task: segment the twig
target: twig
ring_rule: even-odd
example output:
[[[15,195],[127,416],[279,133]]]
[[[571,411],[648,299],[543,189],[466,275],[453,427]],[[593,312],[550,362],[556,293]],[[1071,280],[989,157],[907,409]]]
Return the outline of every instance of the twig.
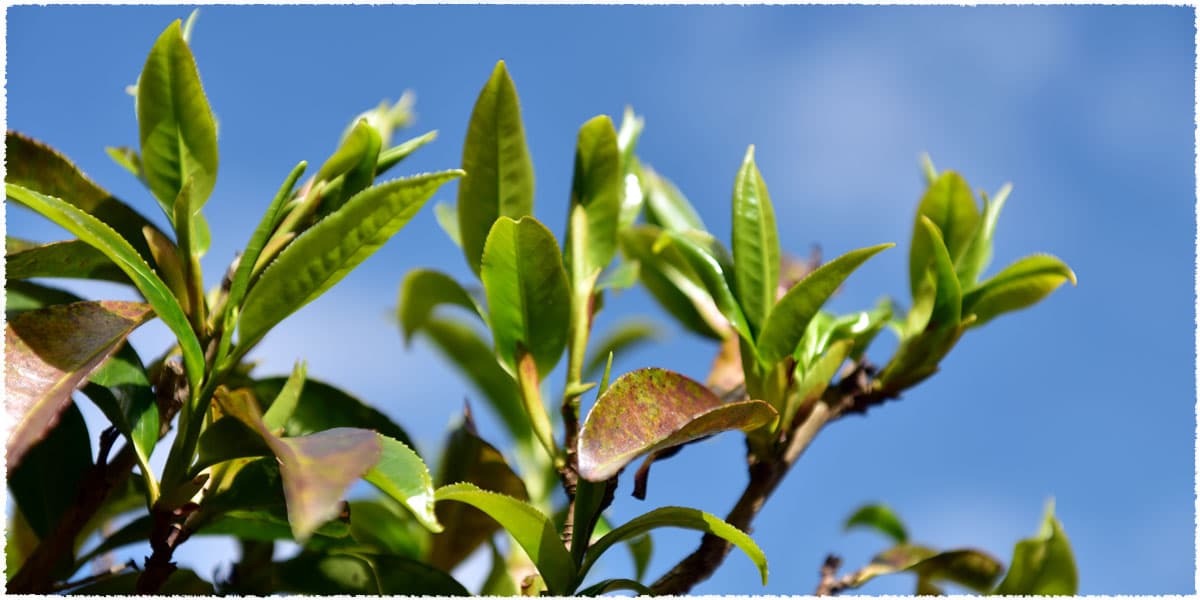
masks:
[[[99,581],[121,574],[127,570],[137,570],[137,563],[133,559],[120,565],[115,565],[102,572],[74,581],[55,584],[51,587],[51,592],[57,592],[69,589],[76,588]]]
[[[837,555],[828,554],[820,570],[820,581],[815,591],[815,595],[820,596],[829,596],[836,595],[847,589],[851,588],[855,579],[855,575],[846,575],[839,578],[836,573],[841,566],[842,560]]]

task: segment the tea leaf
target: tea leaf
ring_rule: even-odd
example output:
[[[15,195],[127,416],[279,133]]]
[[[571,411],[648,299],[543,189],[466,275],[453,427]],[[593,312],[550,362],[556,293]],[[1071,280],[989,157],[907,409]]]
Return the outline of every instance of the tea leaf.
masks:
[[[1054,515],[1054,505],[1052,501],[1047,504],[1046,512],[1039,532],[1036,536],[1022,540],[1015,545],[1009,570],[1005,577],[992,593],[999,595],[1078,595],[1078,574],[1072,550],[1060,522]]]
[[[993,251],[993,238],[998,216],[1010,193],[1012,188],[1011,184],[1005,184],[993,199],[989,200],[987,194],[983,195],[983,213],[976,231],[967,248],[956,264],[956,268],[961,286],[965,289],[975,286],[980,276],[986,269],[991,260]]]
[[[601,373],[610,354],[621,353],[654,340],[661,338],[661,332],[653,323],[640,321],[626,321],[609,330],[595,345],[590,358],[586,361],[583,375],[585,379],[592,379]]]
[[[421,329],[439,305],[454,305],[462,307],[484,319],[487,313],[476,301],[457,281],[441,272],[427,269],[416,269],[407,273],[400,288],[397,312],[406,343],[410,343],[414,333]]]
[[[292,372],[279,392],[264,413],[263,418],[263,423],[269,431],[275,431],[283,428],[297,408],[307,375],[306,364],[302,361],[297,361]]]
[[[1073,271],[1058,258],[1048,255],[1033,255],[1020,259],[963,296],[962,309],[964,314],[973,314],[977,317],[974,326],[979,326],[1002,314],[1022,309],[1037,303],[1068,280],[1074,286],[1077,280]]]
[[[126,343],[90,376],[91,383],[83,388],[83,392],[97,404],[117,429],[132,442],[140,467],[148,469],[150,457],[159,439],[160,427],[160,416],[154,393],[140,357],[131,345]]]
[[[734,296],[728,280],[731,274],[725,269],[718,258],[692,239],[678,232],[667,231],[664,235],[678,251],[703,285],[710,298],[735,331],[746,341],[753,343],[754,339],[740,306]]]
[[[579,279],[607,266],[616,252],[618,224],[621,207],[622,176],[620,151],[618,147],[616,132],[609,116],[601,115],[590,120],[581,127],[578,135],[570,204],[582,206],[586,217],[586,232],[576,232],[570,226],[565,244],[569,248],[582,240],[585,260],[581,265],[572,265],[572,253],[567,253],[567,267],[574,278]]]
[[[680,374],[658,368],[645,368],[626,374],[617,379],[597,401],[580,430],[578,441],[578,471],[581,477],[598,483],[610,478],[639,456],[724,431],[739,429],[747,431],[769,424],[778,416],[768,404],[758,400],[724,403],[703,385]]]
[[[517,93],[504,62],[500,60],[480,93],[473,109],[463,147],[462,168],[466,173],[458,188],[457,213],[462,245],[468,263],[478,276],[481,272],[481,264],[487,238],[494,222],[500,217],[519,219],[533,212],[534,180],[532,163],[526,145]]]
[[[26,451],[46,435],[71,400],[71,394],[89,375],[115,352],[130,333],[154,315],[148,304],[130,302],[101,301],[52,306],[20,314],[7,323],[5,334],[6,357],[5,378],[5,406],[13,426],[6,444],[10,468],[19,465]]]
[[[952,264],[962,256],[975,233],[980,216],[968,184],[959,174],[953,171],[943,171],[929,187],[920,202],[914,224],[909,266],[910,284],[914,297],[920,286],[926,268],[933,257],[933,247],[923,230],[922,217],[928,218],[942,234]]]
[[[420,523],[434,533],[440,532],[443,528],[434,514],[434,490],[431,476],[425,464],[410,447],[399,441],[377,434],[382,453],[377,463],[367,471],[363,478],[400,503],[415,516]]]
[[[707,230],[695,209],[673,183],[647,166],[642,166],[642,175],[647,189],[646,194],[647,223],[661,227],[665,230],[679,232],[689,230],[707,231]]]
[[[901,519],[887,506],[880,504],[868,504],[857,509],[846,521],[843,527],[846,531],[855,527],[864,527],[876,530],[899,544],[907,543],[908,535]]]
[[[631,259],[638,261],[640,281],[662,307],[684,327],[704,337],[721,340],[729,326],[727,321],[684,260],[677,249],[668,246],[656,252],[654,246],[661,233],[657,227],[634,225],[620,234],[623,252]]]
[[[20,280],[40,277],[55,278],[72,278],[101,280],[127,284],[132,284],[124,272],[102,253],[86,243],[79,240],[69,240],[40,245],[6,254],[5,277],[9,280]]]
[[[420,148],[436,139],[439,131],[433,130],[422,135],[405,141],[397,145],[381,151],[378,156],[375,173],[378,178]]]
[[[297,402],[289,417],[283,425],[284,436],[295,437],[340,427],[349,427],[373,430],[383,435],[400,441],[410,447],[414,447],[407,433],[386,415],[344,391],[318,380],[306,378]],[[280,396],[287,382],[282,376],[253,381],[251,388],[257,400],[270,412],[276,399]]]
[[[754,161],[754,145],[747,149],[742,165],[737,174],[733,193],[732,244],[736,296],[753,334],[760,335],[767,317],[775,303],[780,271],[780,249],[774,213],[766,184]]]
[[[28,449],[21,463],[10,462],[7,480],[12,496],[28,524],[39,539],[46,539],[54,530],[59,521],[75,504],[79,491],[79,485],[93,464],[87,426],[77,406],[73,404],[67,404],[55,422],[44,431],[45,437]]]

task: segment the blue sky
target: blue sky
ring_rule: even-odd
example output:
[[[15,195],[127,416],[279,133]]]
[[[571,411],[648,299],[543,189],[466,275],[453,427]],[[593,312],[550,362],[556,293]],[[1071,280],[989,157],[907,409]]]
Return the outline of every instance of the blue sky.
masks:
[[[1195,592],[1194,447],[1194,13],[1181,7],[647,7],[204,7],[192,43],[220,128],[221,169],[206,210],[215,232],[204,266],[211,284],[244,243],[279,183],[298,160],[322,161],[351,117],[410,88],[418,95],[416,134],[437,128],[440,138],[400,166],[404,173],[458,166],[470,107],[496,60],[505,59],[518,88],[537,179],[536,214],[562,235],[577,127],[597,113],[618,116],[628,103],[646,118],[639,154],[686,192],[714,233],[728,241],[732,178],[750,142],[775,204],[785,250],[802,256],[817,242],[827,257],[874,243],[898,242],[855,274],[830,306],[841,313],[868,307],[885,294],[907,303],[907,246],[922,185],[916,161],[922,151],[990,193],[1011,180],[1015,189],[999,222],[993,271],[1030,252],[1051,252],[1070,263],[1080,280],[1031,310],[1007,316],[965,337],[936,377],[871,414],[839,421],[822,434],[756,520],[754,536],[772,562],[770,585],[762,589],[748,560],[736,554],[698,593],[812,593],[824,554],[839,552],[850,567],[865,563],[884,543],[869,533],[841,533],[839,523],[859,503],[883,500],[904,516],[915,539],[943,547],[978,546],[1008,562],[1013,542],[1035,532],[1044,502],[1052,496],[1076,552],[1083,594]],[[122,89],[134,81],[157,34],[189,7],[20,7],[7,10],[7,126],[55,145],[109,190],[164,222],[148,192],[104,155],[105,145],[137,145],[133,101]],[[261,373],[285,373],[296,358],[308,359],[310,375],[342,385],[404,424],[427,455],[433,455],[451,415],[472,392],[426,345],[406,349],[389,315],[401,276],[412,267],[434,267],[468,281],[466,262],[424,209],[400,234],[328,294],[288,320],[257,351]],[[631,499],[624,480],[612,513],[618,522],[660,505],[686,504],[724,515],[744,483],[740,439],[731,433],[700,444],[655,467],[647,502]],[[617,358],[616,372],[659,365],[703,379],[715,348],[670,326],[664,342]],[[631,316],[663,317],[648,295],[636,289],[609,300],[600,329]],[[697,534],[661,530],[650,572],[655,578],[695,546]],[[49,242],[68,235],[21,208],[7,211],[8,233]],[[214,542],[191,543],[181,559],[208,572],[230,547]],[[157,322],[134,337],[144,354],[159,351],[168,335]],[[909,593],[912,581],[900,576],[864,587],[869,593]],[[616,553],[599,566],[611,577],[631,574],[628,560]],[[93,297],[125,297],[116,286],[78,285]],[[870,354],[882,363],[896,344],[884,337]],[[494,420],[483,420],[484,434],[501,440]],[[454,200],[450,185],[434,201]]]

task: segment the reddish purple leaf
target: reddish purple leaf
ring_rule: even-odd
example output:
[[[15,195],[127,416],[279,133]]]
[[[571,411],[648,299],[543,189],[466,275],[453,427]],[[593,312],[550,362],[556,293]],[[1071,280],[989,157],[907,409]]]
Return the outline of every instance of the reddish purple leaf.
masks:
[[[27,450],[47,433],[70,401],[72,392],[97,368],[115,352],[133,330],[155,315],[150,305],[136,302],[89,301],[52,306],[18,315],[7,324],[5,335],[6,353],[5,407],[13,426],[7,441],[9,470],[18,465]]]
[[[587,480],[599,482],[611,478],[633,460],[646,453],[674,446],[724,431],[736,429],[747,431],[769,424],[777,417],[777,412],[765,402],[754,400],[725,403],[702,384],[677,373],[657,368],[648,368],[629,373],[617,379],[599,399],[584,423],[578,441],[579,474]]]

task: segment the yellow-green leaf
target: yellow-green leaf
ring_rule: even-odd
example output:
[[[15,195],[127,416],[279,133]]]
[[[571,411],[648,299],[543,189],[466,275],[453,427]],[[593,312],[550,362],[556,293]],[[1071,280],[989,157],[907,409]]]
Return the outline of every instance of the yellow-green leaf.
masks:
[[[1037,303],[1068,280],[1074,286],[1077,282],[1074,272],[1057,257],[1042,254],[1025,257],[1017,261],[964,295],[962,301],[963,314],[972,314],[976,316],[975,326],[981,325],[1002,314],[1022,309]]]
[[[911,290],[915,296],[919,288],[926,268],[932,257],[933,249],[922,230],[922,216],[931,220],[941,233],[952,263],[962,256],[975,233],[980,216],[969,186],[959,173],[944,170],[928,188],[919,205],[913,228],[913,239],[910,251],[909,273]]]
[[[780,248],[774,213],[766,184],[754,160],[754,146],[750,145],[736,177],[733,194],[732,245],[734,268],[735,295],[744,313],[752,334],[759,335],[775,303],[780,271]]]
[[[608,115],[601,115],[590,120],[581,127],[578,135],[570,204],[582,206],[586,217],[586,232],[575,232],[573,226],[568,227],[566,246],[571,248],[573,243],[583,243],[584,264],[572,265],[572,252],[567,253],[567,267],[576,280],[590,276],[596,270],[605,268],[616,252],[618,224],[621,207],[621,189],[622,182],[621,159],[616,132]]]

